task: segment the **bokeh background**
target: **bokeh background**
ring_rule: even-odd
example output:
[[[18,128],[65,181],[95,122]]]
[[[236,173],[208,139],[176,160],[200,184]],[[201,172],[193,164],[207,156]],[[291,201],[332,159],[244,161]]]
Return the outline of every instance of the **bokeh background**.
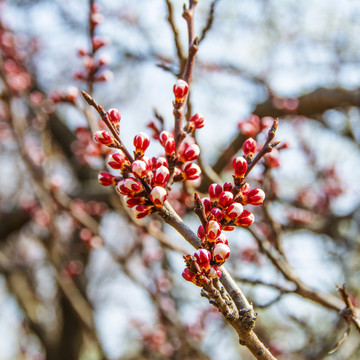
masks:
[[[89,10],[94,1],[0,0],[0,359],[225,359],[252,359],[246,350],[240,348],[235,335],[194,285],[184,281],[180,275],[184,266],[181,252],[173,248],[192,250],[179,235],[155,218],[138,223],[126,212],[117,193],[97,183],[97,173],[105,168],[107,152],[92,141],[92,133],[99,125],[97,117],[79,95],[79,90],[88,90],[105,109],[118,108],[121,113],[121,138],[131,150],[134,135],[141,131],[152,132],[147,126],[151,120],[172,129],[172,87],[182,68],[187,51],[187,30],[180,1],[130,1],[98,0],[92,13],[95,26],[89,31]],[[250,230],[240,228],[228,235],[232,251],[229,269],[259,314],[256,329],[262,339],[280,359],[356,359],[360,358],[359,335],[354,328],[334,354],[328,355],[349,326],[336,309],[342,304],[336,288],[344,283],[353,305],[360,305],[359,267],[360,137],[360,62],[359,31],[360,3],[356,1],[200,0],[196,8],[195,31],[202,38],[198,51],[190,97],[191,113],[202,112],[207,125],[196,134],[201,150],[201,161],[207,175],[198,183],[174,189],[172,203],[195,232],[199,224],[191,211],[191,194],[195,188],[204,195],[212,179],[222,182],[232,180],[223,150],[241,154],[241,144],[247,136],[255,137],[260,145],[265,139],[270,117],[280,117],[276,138],[281,141],[280,148],[255,169],[249,179],[251,186],[261,186],[268,195],[264,207],[254,209],[256,220]],[[298,291],[300,282],[334,302],[334,306],[306,299]],[[272,252],[293,269],[299,282],[288,280],[271,259]],[[148,153],[158,156],[162,148],[153,141]],[[97,51],[91,52],[91,38],[104,43]],[[180,46],[176,46],[171,23],[178,28]]]

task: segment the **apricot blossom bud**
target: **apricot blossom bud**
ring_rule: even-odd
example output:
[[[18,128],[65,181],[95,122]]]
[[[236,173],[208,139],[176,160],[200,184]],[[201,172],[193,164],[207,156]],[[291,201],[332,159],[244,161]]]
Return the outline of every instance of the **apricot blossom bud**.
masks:
[[[150,138],[149,137],[146,133],[142,132],[141,132],[135,136],[134,139],[133,143],[135,147],[135,155],[136,157],[143,156],[146,150],[149,146],[150,142]]]
[[[153,181],[153,185],[156,186],[160,186],[164,187],[166,184],[169,178],[170,173],[169,172],[168,168],[162,165],[163,166],[158,167],[154,172]]]
[[[237,178],[243,178],[247,170],[247,162],[243,157],[239,156],[239,157],[234,158],[232,164],[233,167],[235,172],[234,176]]]
[[[217,237],[216,244],[219,243],[223,243],[227,245],[228,245],[228,240],[224,234],[222,232],[218,238]]]
[[[194,180],[198,179],[201,173],[201,170],[199,166],[193,163],[189,163],[187,164],[186,164],[183,170],[183,174],[182,172],[183,178],[185,180]]]
[[[155,169],[160,168],[158,167],[162,166],[168,167],[168,162],[166,158],[164,157],[159,157],[157,158],[153,161]]]
[[[204,229],[202,225],[200,225],[197,232],[197,236],[203,241],[205,240],[205,233]]]
[[[132,163],[131,168],[133,174],[140,178],[142,178],[147,174],[148,170],[148,166],[146,162],[142,160],[136,160]]]
[[[210,214],[212,208],[212,204],[209,198],[203,198],[202,201],[204,208],[206,217],[207,216]]]
[[[230,193],[233,189],[233,184],[232,184],[229,182],[225,182],[223,186],[223,190],[226,191],[230,191]]]
[[[170,156],[174,154],[175,152],[175,142],[174,138],[171,138],[171,137],[166,140],[164,145],[165,153],[166,155]]]
[[[152,213],[152,208],[154,208],[150,205],[136,205],[136,206],[132,208],[132,210],[136,218],[140,219],[143,218]]]
[[[199,129],[205,126],[205,121],[204,116],[198,113],[197,113],[190,117],[188,124],[190,129]]]
[[[121,180],[118,184],[118,189],[121,194],[134,196],[136,194],[140,193],[143,189],[142,185],[139,181],[132,177],[129,177],[129,178]]]
[[[217,221],[211,220],[206,224],[206,232],[207,238],[209,242],[213,242],[220,236],[221,232],[221,225]]]
[[[175,102],[182,103],[183,103],[188,92],[188,86],[187,82],[181,79],[178,79],[173,88],[173,92],[175,96]]]
[[[222,265],[225,261],[230,255],[230,250],[229,246],[223,243],[219,243],[215,245],[212,251],[213,256],[213,260],[219,265]]]
[[[242,147],[243,151],[245,156],[253,155],[256,151],[256,141],[252,138],[248,138],[244,143]]]
[[[211,219],[218,221],[221,221],[223,219],[224,215],[222,210],[216,207],[213,207],[210,212],[211,216]]]
[[[200,286],[196,279],[197,275],[198,274],[195,274],[187,268],[186,267],[182,273],[182,277],[186,280],[194,283],[195,285]]]
[[[187,146],[184,151],[180,154],[180,158],[179,160],[183,162],[192,161],[197,159],[200,153],[200,149],[198,145],[196,144],[192,144],[188,146]]]
[[[213,279],[221,277],[222,273],[220,269],[217,265],[213,265],[208,272],[208,277],[211,279]]]
[[[94,140],[99,143],[103,145],[109,146],[115,144],[115,141],[113,137],[107,131],[103,130],[99,130],[95,132],[94,136]]]
[[[237,218],[241,215],[243,211],[243,207],[240,203],[234,202],[228,207],[225,213],[225,218],[229,221]]]
[[[118,152],[111,154],[108,159],[108,164],[111,168],[115,169],[119,169],[122,171],[124,171],[128,165],[129,166],[130,166],[130,162],[129,161],[122,153]]]
[[[132,208],[137,205],[140,205],[145,204],[146,200],[146,198],[145,197],[141,197],[125,196],[124,199],[127,206],[127,207]]]
[[[112,174],[105,172],[100,172],[98,176],[98,180],[101,185],[105,186],[116,185],[116,176],[112,175]]]
[[[209,270],[210,266],[211,254],[208,250],[204,249],[198,249],[194,254],[195,259],[196,263],[195,263],[198,267],[200,272],[202,269]]]
[[[223,191],[222,186],[218,184],[214,183],[210,185],[208,191],[210,198],[211,202],[214,203],[219,201],[219,198],[221,194]]]
[[[172,134],[165,130],[163,130],[159,135],[159,141],[162,146],[164,146],[166,142],[168,139],[173,137]]]
[[[233,199],[234,197],[232,193],[228,191],[223,191],[225,192],[222,192],[219,198],[219,203],[218,201],[219,206],[223,208],[224,209],[226,208],[233,203]]]
[[[153,188],[150,194],[150,198],[153,203],[156,207],[162,207],[167,197],[167,192],[164,188],[160,186],[157,186]]]
[[[118,109],[113,108],[109,110],[108,110],[107,114],[110,122],[115,128],[118,132],[119,131],[121,116],[121,115]]]
[[[243,210],[243,211],[239,217],[237,219],[236,217],[235,225],[240,226],[247,227],[249,226],[254,222],[255,218],[254,214],[247,210]]]
[[[265,194],[263,190],[257,188],[249,191],[245,196],[245,200],[246,204],[256,205],[260,205],[263,204],[265,198]]]

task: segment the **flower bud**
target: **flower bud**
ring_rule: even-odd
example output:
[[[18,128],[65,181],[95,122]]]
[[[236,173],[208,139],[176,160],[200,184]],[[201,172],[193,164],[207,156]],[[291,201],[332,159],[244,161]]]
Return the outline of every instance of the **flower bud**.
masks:
[[[183,178],[185,180],[193,180],[198,179],[201,173],[201,170],[199,166],[193,163],[189,163],[187,164],[186,164],[183,170],[183,174],[182,172]]]
[[[256,151],[256,141],[252,138],[248,138],[244,143],[242,147],[243,151],[245,156],[252,156]]]
[[[164,147],[166,156],[170,156],[175,154],[175,142],[174,138],[168,138],[165,142]]]
[[[225,218],[229,221],[230,221],[237,218],[241,215],[243,211],[243,207],[240,203],[234,202],[228,207],[225,213]]]
[[[219,198],[218,205],[224,209],[225,209],[235,201],[233,199],[234,197],[232,193],[228,191],[225,191],[221,193]]]
[[[154,158],[155,160],[153,161],[155,169],[160,168],[158,167],[162,166],[168,167],[168,162],[166,158],[164,157],[157,157],[159,158]]]
[[[224,215],[222,210],[216,207],[215,207],[213,208],[212,208],[210,212],[211,216],[210,218],[213,220],[215,220],[219,222],[220,221],[223,219]]]
[[[184,151],[180,154],[179,159],[180,161],[185,162],[192,161],[197,159],[200,153],[200,149],[198,145],[196,144],[192,144],[188,146],[187,146]]]
[[[186,280],[192,282],[196,285],[199,286],[201,286],[196,279],[197,278],[197,274],[195,274],[187,268],[186,267],[182,273],[182,277]]]
[[[147,174],[148,170],[148,166],[145,161],[141,160],[136,160],[132,163],[131,167],[132,173],[137,176],[137,177],[142,178]]]
[[[129,177],[129,178],[121,180],[118,184],[118,189],[121,194],[125,195],[129,195],[133,196],[143,191],[143,189],[142,185],[139,181],[132,177]]]
[[[140,205],[145,204],[146,200],[146,198],[145,197],[141,197],[125,196],[124,199],[127,206],[127,207],[132,208],[137,205]]]
[[[183,103],[188,92],[188,86],[187,82],[181,79],[178,79],[173,88],[173,92],[175,96],[175,102],[180,103],[180,104]]]
[[[160,186],[165,187],[170,175],[168,168],[164,166],[160,166],[154,171],[153,182],[153,186]]]
[[[249,191],[245,196],[245,204],[255,205],[259,205],[263,204],[265,198],[265,194],[263,190],[257,188]]]
[[[94,36],[92,39],[92,43],[94,50],[95,51],[107,44],[107,41],[103,38],[102,38],[99,36]]]
[[[162,146],[164,146],[166,142],[168,139],[173,137],[172,134],[165,130],[163,130],[159,135],[159,141]]]
[[[99,183],[104,186],[116,185],[116,176],[113,175],[109,173],[105,172],[101,172],[100,174],[99,172],[98,179]]]
[[[217,237],[216,244],[220,243],[224,243],[224,244],[228,245],[228,240],[224,234],[222,232],[218,238]]]
[[[209,187],[209,193],[210,199],[212,203],[217,203],[221,194],[223,191],[222,186],[218,184],[211,184]]]
[[[207,238],[209,242],[213,242],[220,236],[221,232],[221,225],[217,221],[211,220],[206,224],[206,232]]]
[[[132,208],[132,210],[136,218],[139,219],[143,218],[152,213],[152,208],[154,208],[150,205],[136,205],[136,206]]]
[[[232,165],[234,169],[235,173],[234,176],[237,178],[243,178],[247,170],[247,161],[242,157],[240,156],[233,159]]]
[[[204,127],[205,123],[204,116],[198,113],[197,113],[190,117],[188,124],[190,129],[199,129],[203,127]]]
[[[116,152],[116,153],[111,154],[108,159],[108,164],[111,168],[115,169],[119,169],[122,171],[124,171],[130,164],[129,160],[121,153],[120,152]]]
[[[119,131],[121,116],[121,115],[118,109],[113,108],[109,110],[108,109],[107,115],[110,122],[115,128],[118,132]]]
[[[209,198],[203,198],[202,201],[204,208],[206,217],[207,216],[210,214],[212,208],[212,204]]]
[[[219,243],[215,245],[212,251],[213,256],[213,260],[219,265],[222,265],[225,261],[230,255],[230,250],[229,246],[223,243]]]
[[[115,141],[113,137],[107,131],[103,130],[99,130],[95,132],[94,136],[94,140],[103,145],[109,146],[115,144]]]
[[[223,186],[223,190],[226,191],[227,191],[231,192],[233,189],[233,185],[229,182],[225,182]]]
[[[142,132],[141,132],[135,136],[134,139],[133,143],[135,147],[135,152],[134,150],[135,156],[136,158],[141,157],[143,156],[146,150],[149,146],[150,142],[150,138],[149,137],[146,133]]]
[[[160,186],[157,186],[153,188],[150,194],[150,198],[153,203],[156,207],[162,207],[167,197],[167,192],[164,188]]]
[[[243,210],[243,211],[239,217],[235,219],[235,225],[240,226],[247,227],[251,225],[254,221],[255,219],[254,214],[247,210]]]
[[[205,240],[205,233],[204,229],[202,225],[200,225],[197,232],[197,236],[203,241]]]
[[[196,264],[199,269],[199,273],[200,272],[204,269],[209,271],[210,267],[211,254],[208,250],[204,249],[199,249],[194,253],[195,261],[196,261],[195,266]]]
[[[208,277],[211,279],[213,279],[221,277],[222,273],[220,269],[217,265],[213,265],[208,272]]]

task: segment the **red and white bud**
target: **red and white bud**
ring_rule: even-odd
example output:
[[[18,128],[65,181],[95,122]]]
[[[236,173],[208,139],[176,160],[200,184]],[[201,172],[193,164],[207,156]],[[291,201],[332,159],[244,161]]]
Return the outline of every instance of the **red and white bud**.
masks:
[[[115,128],[118,132],[119,131],[121,116],[120,111],[114,108],[108,110],[107,114],[110,122]]]
[[[253,156],[256,151],[256,145],[257,147],[256,141],[252,138],[248,138],[243,144],[242,148],[245,156]]]
[[[195,285],[200,286],[202,286],[198,283],[197,278],[197,274],[195,274],[187,268],[186,267],[182,273],[182,277],[186,280],[194,283]]]
[[[213,259],[218,265],[222,265],[225,261],[230,255],[230,250],[229,246],[223,243],[217,243],[212,250],[213,258]]]
[[[168,162],[166,158],[164,157],[159,157],[157,158],[153,158],[156,160],[153,160],[154,165],[155,169],[160,168],[158,167],[162,166],[168,167]]]
[[[146,156],[143,156],[142,158],[142,162],[143,160],[146,164],[148,173],[149,172],[152,171],[154,164],[153,159],[155,158],[150,158]]]
[[[235,228],[235,226],[231,225],[226,225],[223,227],[223,231],[233,231]]]
[[[146,162],[142,160],[136,160],[132,163],[131,167],[132,173],[137,176],[137,177],[142,178],[147,175],[148,170],[148,166]]]
[[[194,180],[198,179],[201,173],[201,170],[199,166],[193,163],[189,163],[187,164],[186,164],[183,170],[183,179],[186,180]]]
[[[164,187],[159,186],[157,186],[153,188],[150,194],[150,198],[153,203],[156,207],[162,207],[167,197],[167,192]]]
[[[211,219],[214,220],[215,220],[219,222],[223,219],[224,215],[222,210],[216,207],[213,207],[210,212],[211,216]]]
[[[212,204],[209,198],[203,198],[202,201],[204,208],[206,217],[207,216],[210,214],[212,208]]]
[[[232,184],[229,182],[225,182],[223,186],[223,190],[226,191],[230,191],[230,193],[233,189],[233,184]]]
[[[168,168],[164,166],[160,166],[154,171],[153,180],[153,186],[162,186],[162,187],[166,186],[166,184],[169,178],[170,173]]]
[[[222,186],[218,184],[211,184],[209,187],[209,193],[210,199],[212,203],[217,203],[219,200],[220,195],[222,194],[223,190]]]
[[[241,215],[243,211],[243,207],[240,203],[234,202],[226,209],[225,214],[225,218],[229,221],[230,221],[237,218]]]
[[[220,278],[222,274],[221,270],[217,265],[213,265],[208,272],[208,277],[211,279]]]
[[[124,199],[127,206],[127,207],[132,208],[137,205],[140,205],[145,204],[146,200],[146,198],[145,197],[141,197],[125,196]]]
[[[243,178],[247,170],[247,162],[243,157],[239,156],[239,157],[234,158],[232,164],[233,167],[235,172],[234,176],[237,178]]]
[[[92,44],[95,51],[107,44],[107,41],[103,38],[99,36],[94,36],[92,39]]]
[[[216,244],[219,243],[223,243],[227,245],[228,245],[228,240],[224,234],[222,232],[218,238],[217,237]]]
[[[180,154],[180,156],[179,160],[183,162],[192,161],[197,159],[200,153],[200,149],[198,145],[196,144],[192,144],[188,146],[187,146],[184,151]]]
[[[246,181],[241,188],[240,191],[242,195],[244,195],[248,194],[251,189],[249,184]]]
[[[164,146],[165,154],[168,156],[174,155],[175,153],[175,142],[174,138],[168,138],[165,142]]]
[[[221,228],[222,230],[220,223],[216,222],[218,221],[210,220],[206,225],[206,232],[207,238],[209,242],[215,242],[215,240],[219,237],[221,233]]]
[[[132,208],[132,210],[136,218],[140,219],[143,218],[152,213],[152,211],[153,207],[150,205],[136,205],[136,206]]]
[[[243,211],[239,217],[237,219],[236,217],[235,225],[240,226],[247,227],[249,226],[254,222],[255,218],[254,214],[247,210],[243,210]]]
[[[225,191],[221,193],[219,197],[218,205],[224,209],[225,209],[233,203],[234,201],[233,199],[234,197],[232,193],[228,191]]]
[[[204,249],[199,249],[194,253],[195,261],[195,265],[199,270],[200,273],[203,269],[205,270],[209,270],[210,268],[211,253],[208,250]]]
[[[109,146],[115,144],[115,141],[113,137],[107,131],[103,130],[99,130],[95,132],[94,136],[94,140],[103,145]]]
[[[132,177],[129,177],[129,178],[121,180],[118,184],[118,189],[121,194],[126,195],[130,195],[132,196],[137,194],[143,191],[143,189],[142,185],[139,181]]]
[[[118,152],[111,154],[108,159],[108,164],[111,168],[115,169],[119,169],[122,171],[123,171],[128,167],[130,166],[130,163],[128,159],[122,153]]]
[[[136,157],[143,156],[146,150],[149,146],[150,142],[150,138],[146,133],[142,132],[141,132],[135,136],[134,139],[133,143],[135,147],[135,155]]]
[[[265,198],[265,194],[263,190],[257,188],[249,191],[245,196],[245,204],[255,205],[259,205],[263,204]]]
[[[197,236],[203,241],[205,240],[205,233],[204,229],[202,225],[200,225],[197,232]]]
[[[179,78],[173,87],[173,92],[175,96],[175,101],[179,103],[183,103],[188,92],[188,86],[187,82]]]
[[[100,174],[99,172],[98,179],[99,183],[104,186],[116,185],[116,176],[113,175],[109,173],[105,172],[101,172]]]
[[[205,126],[205,121],[204,116],[198,113],[197,113],[190,117],[190,118],[188,123],[191,130],[195,129],[199,129]]]
[[[159,141],[162,146],[164,146],[166,142],[169,138],[173,138],[172,134],[169,132],[165,130],[163,130],[159,135]]]

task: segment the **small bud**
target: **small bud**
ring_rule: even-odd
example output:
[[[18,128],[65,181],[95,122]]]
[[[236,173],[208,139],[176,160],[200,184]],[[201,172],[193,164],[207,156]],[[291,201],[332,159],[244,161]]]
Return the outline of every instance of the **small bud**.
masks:
[[[192,161],[197,159],[200,153],[200,149],[198,145],[196,144],[192,144],[188,146],[187,146],[184,151],[180,154],[179,159],[180,161],[185,162]]]
[[[239,217],[237,219],[236,217],[235,225],[240,226],[247,227],[251,225],[254,221],[255,219],[254,214],[247,210],[243,210],[243,211]]]
[[[184,180],[193,180],[198,179],[201,173],[201,170],[198,165],[197,165],[193,163],[189,163],[184,167],[183,172],[183,176]]]
[[[153,188],[150,194],[150,198],[153,203],[156,207],[162,207],[167,198],[167,194],[166,190],[162,187],[161,186],[157,186]]]
[[[145,161],[141,160],[135,160],[132,164],[131,166],[132,172],[135,175],[140,178],[142,178],[147,175],[148,170],[148,166]]]
[[[150,205],[136,205],[136,206],[132,208],[132,210],[136,218],[139,219],[143,218],[152,213],[152,208],[154,208]]]
[[[242,147],[243,151],[245,156],[253,156],[256,151],[256,141],[252,138],[248,138],[244,143]]]
[[[157,157],[159,158],[155,158],[154,164],[155,169],[160,168],[158,167],[162,166],[168,167],[168,162],[166,158],[164,157]]]
[[[240,203],[234,202],[228,207],[225,213],[225,216],[226,220],[230,221],[237,218],[241,215],[243,211],[243,207]]]
[[[200,114],[197,113],[190,117],[188,124],[190,129],[199,129],[203,127],[204,127],[205,123],[204,116]]]
[[[213,260],[219,265],[222,265],[225,261],[230,255],[230,250],[229,246],[223,243],[219,243],[215,245],[212,251],[213,256]]]
[[[179,103],[179,104],[183,103],[188,92],[188,83],[181,79],[178,79],[173,88],[173,90],[175,97],[175,102]]]
[[[234,169],[235,173],[234,176],[237,178],[243,178],[247,170],[247,162],[244,158],[239,156],[239,157],[234,158],[232,165]]]
[[[112,108],[114,109],[111,109],[107,112],[108,118],[110,122],[115,128],[118,132],[119,131],[121,116],[119,110]]]
[[[221,232],[221,225],[217,221],[211,220],[206,224],[206,232],[207,238],[209,242],[213,242],[220,236]]]
[[[164,146],[166,142],[168,139],[173,137],[172,134],[165,130],[163,130],[159,135],[159,141],[162,146]]]
[[[150,138],[149,137],[146,133],[141,132],[135,136],[134,139],[133,143],[135,147],[135,156],[136,158],[141,157],[143,156],[146,150],[149,146],[150,142]]]
[[[95,132],[94,136],[94,140],[103,145],[109,146],[115,144],[115,141],[113,137],[107,131],[103,130],[99,130]]]
[[[107,41],[99,36],[94,36],[92,39],[92,44],[95,51],[96,51],[102,47],[107,44]]]
[[[170,138],[166,140],[164,145],[165,153],[168,156],[174,155],[175,153],[175,142],[174,138]]]
[[[125,195],[129,195],[133,196],[143,191],[143,189],[142,185],[139,181],[132,177],[129,177],[129,178],[121,180],[118,184],[118,189],[121,194]]]
[[[202,201],[204,208],[206,217],[207,216],[210,214],[212,208],[212,204],[209,198],[203,198]]]
[[[146,198],[145,197],[141,197],[125,196],[124,199],[127,206],[127,207],[132,208],[137,205],[140,205],[145,204],[146,200]]]
[[[223,191],[225,192],[222,192],[219,198],[218,205],[224,209],[225,209],[235,201],[233,199],[234,197],[232,193],[228,191]]]
[[[124,171],[130,164],[129,160],[121,153],[120,152],[116,152],[116,153],[111,154],[108,159],[108,164],[111,168],[115,169],[119,169],[122,171]]]
[[[249,191],[245,196],[245,204],[255,205],[259,205],[263,204],[265,198],[265,194],[263,190],[257,188]]]
[[[168,168],[164,166],[161,166],[154,171],[153,182],[153,186],[160,186],[165,187],[170,175]]]
[[[222,186],[218,184],[215,183],[210,185],[208,191],[210,198],[211,202],[213,203],[217,203],[221,194],[223,191]]]
[[[220,243],[224,243],[224,244],[228,245],[228,240],[224,234],[222,232],[218,238],[217,237],[216,244]]]
[[[100,174],[99,172],[98,179],[99,183],[104,186],[116,185],[116,176],[113,175],[109,173],[105,172],[101,172]]]
[[[216,207],[215,207],[213,208],[212,208],[210,213],[211,215],[211,219],[214,220],[218,221],[218,222],[222,220],[224,216],[223,211],[220,209]]]
[[[205,240],[205,233],[204,229],[202,225],[200,225],[197,232],[197,236],[203,241]]]
[[[195,260],[200,272],[204,269],[207,270],[211,269],[210,268],[211,253],[208,250],[204,249],[198,249],[194,254]]]
[[[114,75],[112,71],[108,69],[106,69],[102,71],[101,74],[97,74],[95,77],[95,81],[102,82],[111,81],[113,79]]]
[[[230,193],[233,189],[233,185],[229,182],[225,182],[223,186],[224,191],[229,191]]]
[[[186,280],[194,283],[195,285],[200,286],[201,286],[196,279],[197,278],[197,274],[195,274],[192,272],[187,268],[186,267],[182,273],[182,277]]]
[[[220,269],[217,265],[213,265],[208,272],[208,277],[211,279],[213,279],[221,277],[222,273]]]

